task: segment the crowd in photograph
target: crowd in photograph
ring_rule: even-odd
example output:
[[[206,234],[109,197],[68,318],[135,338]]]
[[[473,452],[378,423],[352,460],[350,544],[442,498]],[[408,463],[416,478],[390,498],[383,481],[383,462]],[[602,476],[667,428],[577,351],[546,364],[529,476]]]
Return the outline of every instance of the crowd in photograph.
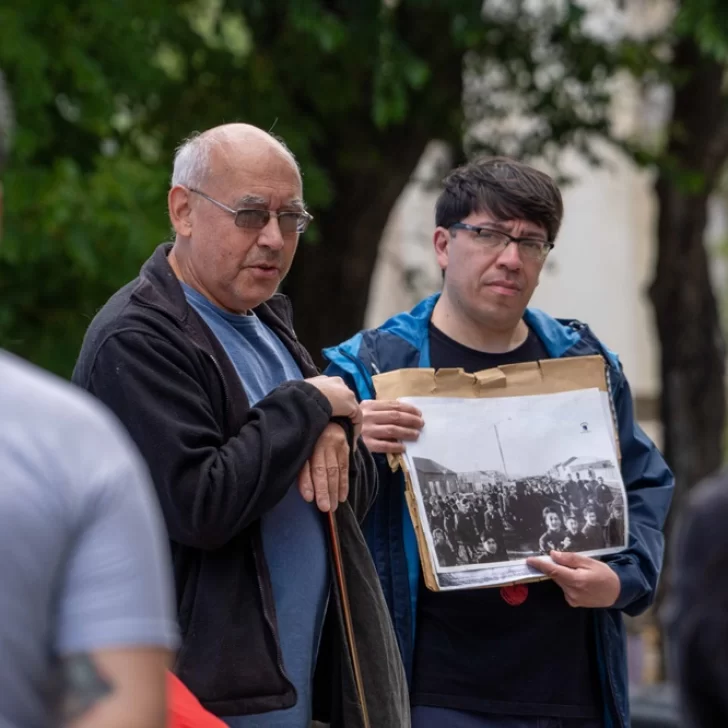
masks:
[[[477,492],[473,483],[459,480],[457,492],[435,493],[425,496],[425,507],[439,565],[443,567],[501,562],[555,550],[576,552],[595,551],[622,545],[624,541],[624,502],[618,487],[607,485],[601,476],[584,479],[570,475],[564,480],[545,475],[494,484],[484,484]]]

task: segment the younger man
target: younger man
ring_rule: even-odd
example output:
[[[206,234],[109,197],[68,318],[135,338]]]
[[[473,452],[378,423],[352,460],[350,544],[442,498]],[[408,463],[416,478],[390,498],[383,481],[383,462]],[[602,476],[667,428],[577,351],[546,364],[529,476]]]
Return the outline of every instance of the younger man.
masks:
[[[449,174],[436,206],[435,253],[445,276],[442,293],[424,300],[413,309],[324,352],[331,363],[326,373],[344,377],[362,400],[364,441],[379,458],[380,491],[365,528],[396,628],[410,682],[414,727],[487,728],[554,726],[588,728],[629,725],[625,639],[621,613],[639,614],[652,603],[662,562],[663,544],[662,528],[671,498],[673,478],[661,455],[635,421],[629,387],[616,356],[607,350],[584,323],[558,320],[527,307],[559,229],[564,207],[555,181],[535,169],[507,159],[494,158],[466,165]],[[611,394],[618,422],[623,478],[628,492],[630,543],[627,551],[599,560],[572,553],[552,552],[553,563],[538,557],[529,562],[553,579],[512,590],[487,589],[440,593],[428,592],[420,578],[415,534],[404,503],[402,475],[388,469],[385,454],[403,452],[403,441],[414,440],[424,424],[418,410],[399,402],[375,401],[371,375],[406,367],[461,367],[470,372],[511,363],[594,354],[604,355],[610,370]]]

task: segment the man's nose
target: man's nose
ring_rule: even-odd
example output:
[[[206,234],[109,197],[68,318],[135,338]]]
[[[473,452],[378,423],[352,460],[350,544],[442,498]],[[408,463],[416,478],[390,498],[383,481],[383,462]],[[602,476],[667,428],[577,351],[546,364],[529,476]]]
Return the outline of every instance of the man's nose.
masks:
[[[510,270],[517,270],[523,267],[523,262],[520,256],[520,249],[517,243],[510,241],[498,256],[497,263],[499,265],[507,268]]]
[[[272,215],[266,225],[261,231],[258,238],[258,244],[275,250],[281,250],[284,246],[284,239],[280,229],[278,218]]]

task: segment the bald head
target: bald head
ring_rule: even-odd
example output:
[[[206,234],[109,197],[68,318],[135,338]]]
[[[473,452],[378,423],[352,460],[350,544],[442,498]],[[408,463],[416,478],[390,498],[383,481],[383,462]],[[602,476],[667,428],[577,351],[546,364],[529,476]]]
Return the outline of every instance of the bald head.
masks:
[[[235,165],[256,165],[263,156],[272,156],[287,160],[296,171],[300,179],[300,171],[294,156],[282,140],[259,128],[249,124],[237,123],[218,126],[191,137],[178,148],[175,156],[173,173],[171,182],[172,186],[181,185],[190,188],[202,187],[212,174],[223,174]]]
[[[235,313],[251,310],[273,296],[289,269],[297,247],[299,235],[308,219],[304,204],[300,172],[292,154],[282,142],[263,130],[244,124],[232,124],[213,128],[185,142],[177,152],[168,203],[170,218],[176,233],[175,242],[168,259],[177,277],[219,307]]]

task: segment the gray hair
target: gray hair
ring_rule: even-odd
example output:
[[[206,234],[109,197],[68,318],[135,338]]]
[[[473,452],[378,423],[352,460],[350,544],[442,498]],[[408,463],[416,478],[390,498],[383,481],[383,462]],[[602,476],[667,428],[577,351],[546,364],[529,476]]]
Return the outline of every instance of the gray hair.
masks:
[[[176,149],[171,180],[171,186],[179,185],[190,188],[198,188],[204,185],[210,172],[210,162],[212,150],[215,146],[222,144],[229,138],[226,128],[222,126],[202,133],[196,132],[182,142]],[[269,132],[265,132],[273,139],[280,144],[282,148],[290,157],[300,176],[301,172],[297,160],[282,138]]]
[[[191,188],[202,186],[209,172],[211,151],[212,147],[218,142],[209,135],[195,133],[179,145],[175,153],[173,171],[171,181],[172,186],[180,185]]]
[[[4,169],[9,153],[14,119],[12,106],[9,93],[2,72],[0,72],[0,173]]]

